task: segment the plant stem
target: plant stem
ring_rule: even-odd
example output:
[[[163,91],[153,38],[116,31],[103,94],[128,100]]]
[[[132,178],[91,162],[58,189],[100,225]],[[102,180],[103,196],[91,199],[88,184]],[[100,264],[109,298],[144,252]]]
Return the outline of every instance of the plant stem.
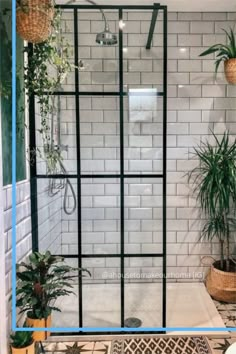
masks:
[[[222,271],[224,268],[224,242],[221,238],[220,241],[220,267]]]
[[[229,230],[227,230],[226,245],[226,271],[229,272],[230,270],[230,259],[229,244]]]

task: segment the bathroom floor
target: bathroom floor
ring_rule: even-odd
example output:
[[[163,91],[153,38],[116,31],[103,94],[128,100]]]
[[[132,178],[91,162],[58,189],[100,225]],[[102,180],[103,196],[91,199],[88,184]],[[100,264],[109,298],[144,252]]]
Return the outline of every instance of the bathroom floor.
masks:
[[[195,336],[189,337],[177,336],[173,337],[167,336],[166,337],[156,336],[152,337],[148,336],[131,337],[120,338],[108,341],[101,341],[91,342],[87,341],[81,342],[64,342],[48,344],[45,348],[47,354],[71,353],[102,354],[139,354],[143,353],[148,354],[163,354],[161,353],[170,354],[213,354],[214,352],[210,342],[207,337]]]
[[[89,341],[63,342],[63,341],[47,343],[43,343],[44,353],[49,354],[58,354],[62,353],[75,354],[134,354],[146,353],[147,354],[160,354],[164,353],[169,354],[187,354],[185,353],[194,354],[224,354],[227,349],[232,343],[236,342],[236,337],[224,338],[211,338],[203,336],[173,336],[175,337],[168,336],[164,337],[158,336],[140,336],[136,337],[130,337],[115,339],[96,341]],[[43,353],[41,350],[39,353]]]

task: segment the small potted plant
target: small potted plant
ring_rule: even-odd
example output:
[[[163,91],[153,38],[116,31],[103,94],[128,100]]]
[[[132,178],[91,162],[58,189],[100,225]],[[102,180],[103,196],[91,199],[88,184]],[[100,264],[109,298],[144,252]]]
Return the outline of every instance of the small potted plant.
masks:
[[[215,261],[212,265],[206,279],[206,286],[211,296],[217,300],[227,302],[236,303],[236,262],[230,254],[230,243],[232,232],[236,230],[236,139],[231,143],[229,138],[229,134],[227,131],[220,141],[214,133],[213,136],[216,144],[212,145],[208,142],[202,143],[200,147],[195,148],[195,155],[199,160],[199,165],[190,172],[190,178],[193,183],[195,192],[201,208],[204,224],[201,236],[209,241],[213,241],[218,238],[220,249],[220,260]]]
[[[224,69],[226,78],[229,84],[236,84],[236,39],[233,31],[231,27],[229,32],[223,29],[223,30],[226,34],[228,40],[228,44],[216,44],[212,46],[205,51],[200,54],[200,56],[204,56],[216,53],[215,69],[215,73],[217,73],[219,66],[221,62],[224,62]]]
[[[16,293],[17,297],[16,302],[17,307],[19,307],[21,313],[26,313],[27,317],[26,321],[27,325],[33,328],[47,328],[51,327],[51,315],[52,311],[61,311],[55,304],[56,299],[60,297],[72,294],[73,284],[75,278],[78,279],[82,271],[90,274],[87,270],[83,269],[74,268],[64,264],[64,258],[58,256],[54,256],[48,251],[44,254],[37,252],[32,253],[29,257],[29,263],[23,262],[17,265],[17,280],[18,278]],[[33,332],[33,337],[35,341],[45,340],[50,334],[50,332],[38,331]]]
[[[16,19],[17,31],[21,38],[31,43],[41,43],[47,40],[51,33],[52,27],[52,23],[54,15],[54,0],[17,0]]]
[[[10,336],[11,340],[11,353],[14,354],[35,354],[35,345],[32,331],[16,331],[15,333]],[[25,325],[24,323],[24,327],[28,327]]]

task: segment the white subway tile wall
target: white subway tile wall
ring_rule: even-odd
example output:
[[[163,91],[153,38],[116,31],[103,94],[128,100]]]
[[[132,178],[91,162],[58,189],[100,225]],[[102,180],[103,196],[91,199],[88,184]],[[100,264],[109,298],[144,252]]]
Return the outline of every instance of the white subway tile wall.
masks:
[[[32,248],[31,231],[31,222],[30,199],[30,185],[29,181],[25,181],[17,183],[16,198],[16,253],[17,261],[23,260],[30,252]],[[5,248],[5,270],[6,298],[7,318],[6,320],[8,324],[7,328],[10,330],[11,322],[11,305],[8,299],[9,299],[11,293],[12,285],[12,188],[9,184],[9,186],[4,187],[3,191],[4,211],[4,226]]]
[[[221,136],[227,128],[234,135],[236,128],[235,117],[236,113],[235,88],[226,83],[221,65],[217,79],[214,75],[214,56],[200,58],[199,54],[209,46],[217,42],[226,42],[226,37],[221,28],[228,29],[236,17],[236,13],[169,13],[168,58],[168,106],[167,167],[168,171],[167,200],[167,263],[169,276],[172,281],[183,281],[187,278],[198,281],[203,279],[198,275],[208,270],[201,261],[204,255],[218,256],[219,250],[216,243],[210,244],[199,240],[202,221],[199,222],[199,210],[186,174],[197,164],[192,155],[193,149],[203,139],[210,138],[211,130]],[[91,174],[91,178],[82,181],[82,251],[87,254],[118,254],[120,250],[120,183],[115,178],[101,179],[92,178],[93,173],[105,173],[114,174],[119,172],[120,162],[119,99],[113,96],[88,96],[80,97],[81,143],[81,169],[83,173]],[[128,98],[124,100],[124,152],[126,173],[162,173],[162,99],[154,96],[148,97],[143,94],[162,90],[162,61],[163,57],[162,40],[162,16],[158,19],[153,40],[153,46],[149,51],[145,49],[151,17],[151,12],[124,12],[124,91],[129,92]],[[162,188],[161,181],[150,179],[125,179],[125,253],[162,253]],[[96,33],[102,31],[104,26],[101,14],[97,12],[85,12],[79,11],[79,57],[84,63],[85,68],[80,73],[80,91],[110,92],[119,90],[119,58],[118,46],[110,47],[98,46],[95,42]],[[56,244],[59,253],[61,241],[61,252],[65,254],[76,254],[78,250],[78,227],[77,212],[68,217],[62,210],[63,191],[51,200],[46,197],[43,205],[50,210],[50,223],[45,219],[40,236],[45,247],[51,243]],[[64,163],[69,173],[77,172],[75,101],[73,97],[60,96],[62,132],[62,144],[68,145],[68,151],[63,152]],[[119,260],[115,258],[84,260],[82,265],[89,267],[92,273],[91,282],[118,282]],[[160,268],[159,259],[146,259],[149,263],[142,264],[140,259],[126,259],[126,271],[136,273],[135,281],[145,272],[159,272]],[[63,30],[71,45],[73,42],[73,30],[72,15],[68,12],[63,14]],[[118,32],[118,13],[105,11],[112,31]],[[63,85],[65,91],[73,90],[74,79],[73,74],[68,77]],[[108,272],[115,276],[111,279],[107,276]],[[70,196],[68,202],[70,206],[72,201]],[[76,260],[70,260],[76,265]]]

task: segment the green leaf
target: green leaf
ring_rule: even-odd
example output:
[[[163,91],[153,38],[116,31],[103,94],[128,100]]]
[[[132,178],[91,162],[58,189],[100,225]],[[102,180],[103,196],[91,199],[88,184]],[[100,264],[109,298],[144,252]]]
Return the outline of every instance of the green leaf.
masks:
[[[203,52],[199,55],[200,57],[209,55],[214,53],[218,51],[221,46],[221,44],[217,44],[215,45],[214,45],[209,48]]]

